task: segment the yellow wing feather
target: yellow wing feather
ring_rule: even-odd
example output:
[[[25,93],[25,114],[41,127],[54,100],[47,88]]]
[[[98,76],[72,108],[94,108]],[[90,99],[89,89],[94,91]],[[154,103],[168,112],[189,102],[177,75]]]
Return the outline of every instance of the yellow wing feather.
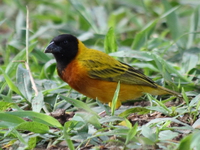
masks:
[[[141,85],[148,86],[156,88],[158,86],[152,80],[139,71],[128,65],[120,62],[111,57],[104,53],[99,51],[95,50],[97,52],[81,54],[85,56],[81,56],[80,54],[80,60],[83,65],[87,68],[88,68],[88,73],[89,77],[95,79],[108,81],[112,82],[116,82],[120,81],[121,84],[128,84]],[[90,50],[92,49],[88,49],[88,51]],[[89,54],[91,55],[86,55]]]

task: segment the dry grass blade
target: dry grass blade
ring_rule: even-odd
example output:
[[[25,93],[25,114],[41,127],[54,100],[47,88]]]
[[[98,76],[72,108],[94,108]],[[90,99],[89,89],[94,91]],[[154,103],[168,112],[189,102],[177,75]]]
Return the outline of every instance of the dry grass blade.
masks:
[[[26,7],[27,11],[26,22],[26,59],[25,66],[28,71],[32,85],[32,87],[35,92],[35,96],[39,95],[38,94],[38,90],[35,83],[30,69],[29,64],[29,49],[28,51],[29,45],[29,10],[27,5]]]

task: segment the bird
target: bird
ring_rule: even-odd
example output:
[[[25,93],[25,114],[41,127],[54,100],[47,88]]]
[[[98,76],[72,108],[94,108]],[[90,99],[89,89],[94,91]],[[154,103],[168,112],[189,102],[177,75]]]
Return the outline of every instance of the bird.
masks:
[[[159,85],[140,71],[129,65],[125,63],[119,61],[105,53],[101,51],[86,47],[78,38],[70,34],[62,34],[53,38],[46,48],[44,52],[47,53],[52,53],[56,61],[56,66],[59,77],[65,82],[72,88],[82,94],[93,99],[97,99],[103,103],[108,103],[111,107],[112,101],[118,82],[120,82],[120,88],[118,97],[116,105],[116,108],[119,108],[123,102],[130,100],[134,100],[140,97],[146,93],[153,95],[163,95],[168,94],[173,95],[178,97],[180,94],[177,92],[168,89]]]

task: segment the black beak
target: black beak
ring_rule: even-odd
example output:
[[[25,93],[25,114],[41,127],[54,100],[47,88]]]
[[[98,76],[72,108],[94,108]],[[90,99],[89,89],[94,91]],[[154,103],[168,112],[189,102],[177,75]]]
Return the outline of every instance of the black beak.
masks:
[[[57,46],[53,41],[46,47],[45,52],[46,53],[59,53],[60,52],[62,48],[59,46]]]

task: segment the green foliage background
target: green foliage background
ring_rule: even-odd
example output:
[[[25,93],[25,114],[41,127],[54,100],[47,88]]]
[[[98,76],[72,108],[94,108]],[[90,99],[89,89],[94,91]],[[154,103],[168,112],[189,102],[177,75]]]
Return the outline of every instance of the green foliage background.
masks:
[[[186,150],[194,148],[199,149],[199,135],[200,77],[200,38],[199,34],[200,28],[200,2],[197,0],[160,0],[97,0],[93,1],[85,0],[80,1],[76,0],[59,0],[55,1],[43,0],[38,1],[28,0],[1,0],[0,5],[0,123],[0,144],[2,148],[27,149],[32,149],[36,147],[48,148],[54,145],[59,146],[60,142],[65,141],[65,146],[71,149],[87,148],[100,149],[101,144],[107,148],[116,147],[123,149],[139,149],[143,148],[162,149],[177,149]],[[158,100],[154,97],[147,95],[141,100],[150,100],[151,106],[143,107],[137,106],[123,107],[116,111],[110,113],[108,107],[100,103],[85,97],[73,90],[65,83],[59,79],[55,70],[56,64],[52,56],[44,53],[44,50],[52,38],[63,33],[69,33],[75,35],[89,47],[103,51],[119,60],[129,64],[134,67],[142,69],[146,75],[150,77],[158,83],[168,88],[183,93],[183,102],[175,106],[167,107],[165,104],[173,99],[168,97],[163,101]],[[164,114],[166,118],[155,118],[144,125],[132,124],[125,118],[132,113],[138,113],[146,115],[151,115],[155,111]],[[62,125],[54,118],[46,114],[54,111],[58,109],[65,109],[70,112],[79,110],[71,120]],[[32,87],[31,78],[24,62],[28,62],[32,76],[37,87],[38,95]],[[107,110],[107,117],[100,118],[97,114],[103,110]],[[26,29],[26,23],[27,7],[29,11],[29,30]],[[126,121],[126,127],[117,124],[122,121]],[[189,116],[185,123],[181,118],[185,116]],[[84,109],[84,113],[79,111]],[[180,136],[184,138],[176,138]]]

